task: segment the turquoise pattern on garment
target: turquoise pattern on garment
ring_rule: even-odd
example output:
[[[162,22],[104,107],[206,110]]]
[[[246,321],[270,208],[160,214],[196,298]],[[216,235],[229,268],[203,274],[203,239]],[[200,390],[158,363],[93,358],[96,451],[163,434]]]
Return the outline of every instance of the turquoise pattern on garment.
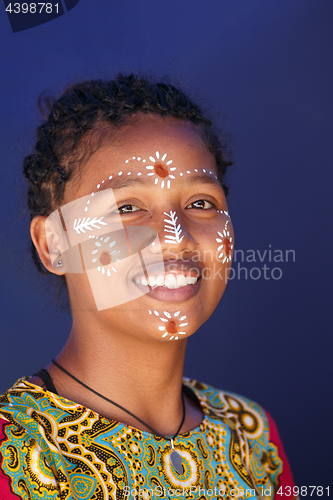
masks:
[[[282,463],[275,445],[269,441],[268,421],[262,408],[248,399],[232,393],[222,391],[194,380],[184,379],[184,383],[194,392],[200,402],[204,417],[202,423],[196,429],[176,437],[175,446],[183,458],[184,474],[180,476],[172,466],[170,459],[170,443],[164,439],[103,417],[91,410],[32,384],[23,378],[4,394],[0,396],[0,413],[10,424],[5,426],[6,438],[0,444],[0,452],[3,458],[0,471],[10,478],[13,491],[24,499],[39,500],[43,497],[54,500],[96,500],[140,498],[177,498],[172,492],[182,492],[181,498],[207,500],[213,497],[222,500],[235,497],[234,491],[242,492],[237,498],[259,498],[268,487],[274,494],[282,468]]]
[[[93,496],[97,482],[95,478],[88,477],[82,474],[73,474],[70,478],[70,482],[71,488],[75,497],[79,500],[87,500]]]

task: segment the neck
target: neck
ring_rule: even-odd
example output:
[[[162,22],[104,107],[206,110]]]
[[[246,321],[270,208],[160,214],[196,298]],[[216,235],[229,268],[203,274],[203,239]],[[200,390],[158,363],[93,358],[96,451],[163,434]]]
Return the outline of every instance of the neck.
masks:
[[[85,321],[75,321],[68,340],[62,352],[56,357],[56,361],[78,379],[101,394],[122,406],[147,423],[163,435],[171,435],[175,433],[181,421],[182,415],[181,389],[186,345],[186,340],[175,342],[163,342],[152,339],[143,341],[140,336],[129,336],[120,331],[110,330],[94,321],[94,327]],[[137,421],[121,410],[86,389],[62,372],[51,363],[47,368],[53,378],[60,395],[83,405],[106,417],[129,424],[136,428],[148,430]],[[197,426],[191,421],[191,412],[183,428]]]

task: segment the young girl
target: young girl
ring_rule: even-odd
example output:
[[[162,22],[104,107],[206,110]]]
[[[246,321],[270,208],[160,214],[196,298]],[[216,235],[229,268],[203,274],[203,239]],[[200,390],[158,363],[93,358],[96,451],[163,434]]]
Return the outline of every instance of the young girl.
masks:
[[[29,182],[28,205],[31,212],[32,254],[38,269],[57,275],[67,288],[73,319],[73,325],[66,345],[50,364],[32,377],[24,377],[0,397],[0,499],[61,499],[192,498],[275,498],[294,497],[292,476],[273,420],[263,408],[246,398],[182,376],[187,340],[213,313],[225,290],[234,246],[234,234],[226,202],[227,188],[223,179],[230,162],[226,146],[214,134],[211,123],[179,89],[163,83],[154,83],[133,75],[118,75],[114,81],[89,81],[72,87],[53,105],[45,123],[39,127],[35,151],[24,160],[24,175]]]

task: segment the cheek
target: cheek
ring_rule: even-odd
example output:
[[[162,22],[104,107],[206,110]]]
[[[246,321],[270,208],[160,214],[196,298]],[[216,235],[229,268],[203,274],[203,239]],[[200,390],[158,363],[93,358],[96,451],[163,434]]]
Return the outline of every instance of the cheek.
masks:
[[[217,289],[221,289],[222,294],[228,281],[233,256],[234,246],[234,235],[233,228],[230,217],[226,216],[221,216],[214,226],[208,229],[210,230],[202,234],[201,245],[202,251],[198,250],[195,258],[203,263],[204,268],[202,272],[202,276],[207,288],[207,294],[210,287],[212,294],[218,294]]]
[[[203,229],[197,241],[199,242],[200,237],[200,248],[194,251],[196,255],[193,260],[199,260],[209,266],[210,264],[219,263],[224,264],[231,263],[234,249],[234,235],[233,228],[230,217],[222,217],[213,227],[207,227],[206,231]]]
[[[222,263],[222,264],[229,263],[232,261],[233,252],[234,248],[234,234],[231,220],[228,216],[228,218],[224,220],[220,230],[219,228],[215,234],[216,254],[216,259]]]

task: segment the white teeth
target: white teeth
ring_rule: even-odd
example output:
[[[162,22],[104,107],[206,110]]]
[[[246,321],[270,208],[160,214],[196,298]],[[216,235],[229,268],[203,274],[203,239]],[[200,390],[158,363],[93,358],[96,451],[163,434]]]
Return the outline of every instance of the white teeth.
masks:
[[[175,289],[196,283],[198,279],[198,277],[187,276],[180,274],[175,275],[170,273],[165,276],[164,275],[150,276],[149,275],[148,280],[144,277],[139,277],[135,279],[136,283],[146,286],[148,285],[152,287],[157,286],[163,286],[170,289]]]
[[[197,281],[197,277],[195,277],[187,276],[186,278],[187,284],[193,284]]]
[[[177,285],[180,286],[185,286],[187,285],[187,281],[185,276],[181,274],[180,274],[178,275],[177,276]]]
[[[164,275],[158,275],[155,280],[157,286],[163,286],[164,284]]]
[[[153,285],[154,287],[156,283],[155,278],[154,276],[149,276],[148,278],[148,282],[149,286],[153,287]]]
[[[174,288],[177,284],[176,278],[174,274],[167,274],[165,278],[165,281],[164,285],[169,288]]]

